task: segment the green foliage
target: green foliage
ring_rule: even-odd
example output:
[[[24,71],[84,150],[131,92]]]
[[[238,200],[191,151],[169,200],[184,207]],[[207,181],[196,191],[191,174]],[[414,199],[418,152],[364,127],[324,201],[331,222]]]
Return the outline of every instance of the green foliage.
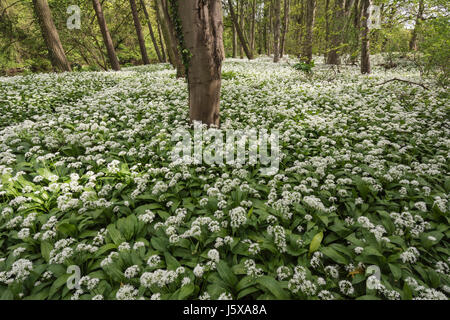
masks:
[[[313,59],[310,63],[302,61],[300,61],[297,63],[293,65],[293,68],[300,71],[304,72],[308,74],[312,72],[312,70],[315,65],[315,63]]]
[[[428,21],[421,26],[421,33],[423,38],[420,44],[420,52],[422,55],[419,59],[419,63],[422,64],[426,75],[433,79],[443,87],[447,87],[450,83],[450,26],[447,18],[443,17],[439,17]]]

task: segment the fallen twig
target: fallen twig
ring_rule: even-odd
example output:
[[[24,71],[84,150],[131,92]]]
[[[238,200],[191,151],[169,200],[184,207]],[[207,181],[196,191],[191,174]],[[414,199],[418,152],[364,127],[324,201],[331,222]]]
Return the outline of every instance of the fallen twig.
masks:
[[[424,85],[423,84],[411,81],[397,78],[393,78],[393,79],[388,80],[384,82],[377,84],[376,86],[384,85],[384,84],[395,81],[399,81],[402,82],[419,86],[427,90],[431,90],[429,88]]]

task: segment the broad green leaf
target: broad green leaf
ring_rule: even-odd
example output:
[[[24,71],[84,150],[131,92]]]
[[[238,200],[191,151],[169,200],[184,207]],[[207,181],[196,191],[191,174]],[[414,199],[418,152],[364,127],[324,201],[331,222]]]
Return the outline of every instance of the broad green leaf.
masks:
[[[309,254],[310,254],[318,250],[322,241],[323,237],[323,232],[318,232],[313,238],[310,244],[309,250]]]
[[[289,294],[281,287],[280,283],[273,278],[269,276],[262,276],[260,277],[255,281],[264,287],[269,290],[270,293],[276,297],[276,299],[282,300],[286,300],[289,299]]]

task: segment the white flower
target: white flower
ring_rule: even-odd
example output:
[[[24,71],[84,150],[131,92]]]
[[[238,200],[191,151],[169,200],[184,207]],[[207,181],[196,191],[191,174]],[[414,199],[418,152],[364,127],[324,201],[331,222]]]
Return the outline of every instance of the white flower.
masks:
[[[202,277],[202,276],[204,272],[204,267],[198,264],[197,264],[193,271],[194,275],[199,278]]]
[[[140,270],[138,265],[133,265],[125,270],[124,275],[126,278],[130,279],[136,277],[139,273]]]
[[[117,291],[116,295],[116,299],[119,300],[136,300],[136,298],[138,294],[138,290],[133,287],[132,285],[126,284],[125,284]]]

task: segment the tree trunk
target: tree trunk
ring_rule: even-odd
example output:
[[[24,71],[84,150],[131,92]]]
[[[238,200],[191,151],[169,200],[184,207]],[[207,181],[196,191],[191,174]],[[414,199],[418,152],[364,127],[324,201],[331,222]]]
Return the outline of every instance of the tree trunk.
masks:
[[[303,38],[303,28],[305,17],[305,10],[304,1],[306,0],[300,0],[300,11],[298,15],[297,16],[297,22],[299,25],[298,42],[299,44],[303,44],[304,39]],[[300,50],[299,56],[301,57],[302,53],[303,54],[302,50]]]
[[[419,0],[419,5],[418,12],[416,17],[415,24],[412,34],[409,44],[410,51],[411,50],[417,51],[417,34],[423,19],[424,9],[424,0]]]
[[[162,59],[163,57],[163,62],[167,62],[166,52],[164,42],[164,36],[163,36],[161,28],[162,22],[160,18],[160,14],[158,14],[158,7],[156,3],[155,2],[154,10],[155,8],[157,24],[159,40],[161,49]]]
[[[47,47],[50,60],[54,70],[58,72],[71,71],[71,67],[67,59],[52,17],[50,9],[47,0],[33,0],[34,9],[38,19],[41,30],[42,35],[45,41]]]
[[[103,13],[101,5],[99,0],[92,0],[94,8],[101,31],[104,42],[107,50],[109,61],[113,70],[118,71],[120,70],[119,62],[115,52],[114,46],[108,29],[106,23]]]
[[[267,55],[270,56],[271,54],[271,50],[272,46],[271,42],[271,38],[273,26],[273,15],[272,4],[272,0],[270,0],[270,2],[268,6],[269,16],[268,32],[267,43]]]
[[[180,78],[186,75],[185,67],[182,61],[181,54],[178,49],[178,40],[176,36],[175,29],[172,19],[169,12],[169,5],[167,0],[156,0],[158,6],[158,10],[161,14],[161,18],[163,29],[164,37],[166,40],[166,48],[169,53],[169,57],[172,64],[177,70],[177,77]]]
[[[274,57],[273,62],[277,63],[280,59],[280,18],[281,4],[281,0],[275,0],[274,9],[274,38]]]
[[[238,18],[235,13],[234,10],[233,5],[231,0],[228,0],[229,7],[230,11],[230,15],[233,22],[238,35],[241,46],[243,49],[246,55],[249,60],[253,59],[253,55],[251,51],[249,49],[246,42],[240,25],[239,24]]]
[[[329,20],[329,4],[330,0],[326,0],[325,9],[325,44],[324,61],[328,60],[327,59],[329,46],[329,35],[330,31]]]
[[[144,0],[140,0],[141,6],[144,12],[144,14],[146,18],[149,31],[154,48],[159,62],[163,62],[163,58],[158,47],[158,46],[153,30],[151,23],[151,22]]]
[[[363,12],[362,19],[361,24],[362,22],[361,39],[361,74],[367,74],[371,73],[370,59],[369,40],[369,24],[370,14],[369,9],[371,0],[363,0],[362,8]]]
[[[234,25],[234,23],[232,23],[232,58],[236,58],[237,56],[237,42],[236,29]]]
[[[304,54],[307,63],[311,63],[312,59],[313,36],[313,31],[315,20],[316,4],[316,0],[307,0],[306,19],[306,33],[304,45]]]
[[[181,20],[182,27],[182,31],[186,48],[191,54],[188,64],[188,77],[190,116],[191,121],[200,121],[205,124],[219,126],[220,122],[219,112],[220,108],[221,68],[224,55],[223,38],[223,28],[222,5],[221,0],[184,0],[178,2],[178,15]]]
[[[255,48],[255,28],[256,10],[256,0],[253,0],[252,7],[251,25],[250,36],[250,49],[252,53],[253,57],[254,56]]]
[[[242,32],[243,37],[244,41],[248,48],[248,46],[247,42],[245,38],[244,27],[244,4],[243,0],[237,0],[238,4],[240,4],[238,10],[238,20],[241,32]],[[244,53],[244,49],[242,45],[240,47],[240,58],[243,59]],[[248,49],[250,52],[251,54],[251,51],[252,50]]]
[[[143,62],[143,64],[150,64],[145,43],[145,40],[142,31],[142,29],[138,14],[135,0],[129,0],[133,18],[134,25],[136,30],[138,40],[142,58]]]
[[[285,49],[286,35],[288,31],[289,24],[290,4],[290,0],[284,0],[284,19],[281,36],[281,42],[280,47],[281,45],[280,52],[280,57],[282,58],[285,52]]]
[[[327,63],[330,64],[338,65],[341,63],[340,58],[340,54],[339,52],[341,44],[342,37],[341,32],[342,34],[342,29],[345,0],[335,0],[334,13],[333,33],[331,37],[331,47],[329,52],[327,56]]]

